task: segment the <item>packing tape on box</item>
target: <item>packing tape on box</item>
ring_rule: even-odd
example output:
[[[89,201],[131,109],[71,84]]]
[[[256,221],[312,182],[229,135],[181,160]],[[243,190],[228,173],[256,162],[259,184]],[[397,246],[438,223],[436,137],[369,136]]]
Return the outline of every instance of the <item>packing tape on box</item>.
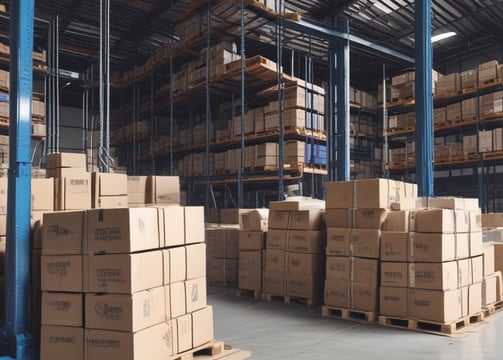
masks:
[[[409,211],[409,231],[411,232],[415,232],[416,230],[416,223],[415,223],[417,211],[413,210]]]
[[[348,298],[348,308],[350,309],[354,309],[353,296],[353,283],[354,282],[350,281],[348,283],[348,290],[347,294]]]
[[[355,227],[356,221],[356,209],[350,209],[349,217],[350,215],[351,217],[351,221],[349,225],[351,226],[349,227]]]
[[[349,272],[350,274],[349,278],[349,282],[351,282],[351,284],[354,280],[354,257],[350,257],[350,267]]]
[[[409,270],[409,287],[411,288],[415,288],[416,285],[415,280],[415,263],[409,263],[408,272]]]
[[[410,232],[409,235],[409,251],[408,258],[409,256],[409,261],[414,261],[414,248],[415,232]]]
[[[357,181],[356,179],[353,183],[353,205],[355,209],[357,206],[357,202],[358,198],[357,193]]]

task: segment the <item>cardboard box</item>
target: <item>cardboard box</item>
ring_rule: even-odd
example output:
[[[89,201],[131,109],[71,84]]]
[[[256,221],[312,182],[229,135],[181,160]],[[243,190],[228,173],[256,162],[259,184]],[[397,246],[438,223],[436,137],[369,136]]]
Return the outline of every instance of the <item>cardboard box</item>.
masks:
[[[192,347],[192,319],[191,314],[187,314],[176,319],[177,327],[177,333],[178,337],[176,342],[178,346],[177,349],[177,353],[181,353],[190,350]]]
[[[459,233],[455,235],[456,241],[456,249],[455,255],[456,253],[456,259],[461,259],[468,258],[470,255],[470,233]]]
[[[482,232],[470,232],[469,235],[470,252],[470,256],[477,256],[482,254],[483,252],[483,243]]]
[[[225,257],[229,259],[238,259],[239,257],[239,229],[227,229],[227,239],[225,251]]]
[[[43,221],[44,225],[42,229],[42,253],[45,255],[70,254],[80,255],[83,251],[84,239],[87,239],[86,226],[86,215],[85,211],[71,211],[67,212],[48,212],[43,214]]]
[[[185,243],[188,244],[204,242],[205,237],[204,230],[205,229],[204,222],[204,207],[190,206],[192,207],[185,207]]]
[[[199,346],[203,345],[214,339],[213,314],[213,306],[208,306],[192,313],[192,340],[193,342],[192,347],[195,348]]]
[[[324,227],[323,217],[322,214],[323,214],[321,209],[310,209],[308,210],[304,210],[296,211],[291,213],[290,227],[288,228],[295,230],[322,230]]]
[[[269,216],[268,221],[269,231],[272,229],[289,229],[290,227],[290,217],[291,212],[289,211],[270,210],[269,212]]]
[[[105,209],[122,208],[126,208],[129,206],[128,197],[127,195],[123,195],[119,196],[100,196],[94,199],[93,209]]]
[[[482,281],[469,286],[468,289],[468,315],[473,315],[481,312],[483,307],[483,298]]]
[[[159,239],[157,210],[154,208],[122,208],[120,209],[107,209],[91,210],[87,212],[87,232],[88,236],[87,249],[89,252],[96,253],[102,252],[109,253],[126,253],[154,249],[159,248]]]
[[[314,304],[317,304],[321,302],[323,291],[323,278],[317,275],[313,276],[298,274],[287,274],[287,295],[292,297],[296,297],[308,300]]]
[[[239,232],[239,250],[260,250],[265,248],[265,235],[264,237],[265,232],[261,231],[253,231],[243,230]]]
[[[224,286],[232,287],[236,288],[238,284],[238,276],[239,268],[238,264],[239,260],[233,259],[223,259],[217,258],[207,257],[207,280],[209,285]]]
[[[187,266],[186,247],[178,247],[176,248],[166,249],[162,251],[163,255],[163,271],[164,269],[163,281],[164,285],[187,280]]]
[[[325,216],[326,228],[352,228],[353,226],[354,213],[354,209],[326,209]]]
[[[220,220],[222,224],[241,224],[241,218],[243,214],[247,214],[250,210],[244,209],[220,209]]]
[[[265,258],[264,271],[273,272],[286,273],[287,269],[287,256],[285,251],[279,250],[267,249],[265,252]]]
[[[185,227],[180,225],[185,223],[185,211],[184,207],[178,206],[167,206],[162,208],[158,208],[159,225],[160,233],[159,231],[160,247],[170,247],[179,246],[185,244]]]
[[[378,287],[379,281],[379,261],[373,259],[351,258],[351,278],[352,282],[356,283],[370,287]]]
[[[356,181],[356,208],[365,209],[388,209],[392,203],[400,201],[400,187],[399,183],[392,180],[382,179],[372,179],[368,180],[360,180]]]
[[[186,276],[187,280],[203,277],[206,275],[206,268],[205,264],[206,260],[206,244],[195,244],[186,246]]]
[[[294,252],[312,254],[325,254],[326,240],[325,231],[305,230],[292,230],[289,232],[288,249],[290,252]]]
[[[289,231],[288,230],[284,230],[270,229],[267,234],[266,245],[266,249],[283,250],[287,250],[288,248]]]
[[[394,232],[409,232],[409,223],[410,213],[407,209],[402,211],[392,211],[388,212],[385,220],[383,226],[383,231]]]
[[[429,233],[411,233],[409,237],[409,261],[420,262],[436,262],[451,261],[456,259],[456,255],[455,251],[456,247],[456,239],[455,234]]]
[[[175,176],[149,176],[147,179],[147,185],[146,204],[180,204],[180,188],[179,177]]]
[[[262,268],[262,250],[256,250],[254,251],[239,251],[239,270],[245,270],[260,271]]]
[[[93,207],[96,208],[98,207],[98,198],[105,196],[105,197],[112,196],[122,196],[128,194],[128,184],[127,175],[123,174],[111,173],[101,173],[93,172],[92,175],[92,183],[93,203]]]
[[[287,274],[293,274],[306,275],[316,277],[322,277],[323,272],[325,268],[325,256],[309,254],[288,252],[287,255]]]
[[[355,209],[355,228],[360,229],[381,229],[387,217],[388,211],[385,209]]]
[[[239,283],[238,285],[239,289],[260,292],[262,291],[262,271],[244,270],[239,270]]]
[[[349,302],[350,296],[350,291],[349,282],[343,280],[339,281],[335,281],[327,279],[325,280],[324,297],[324,305],[331,306],[341,308],[349,308],[350,306]]]
[[[494,244],[490,243],[484,243],[483,246],[483,262],[484,276],[488,276],[493,273],[495,272],[495,255]]]
[[[62,179],[68,177],[78,177],[82,175],[83,173],[87,173],[86,169],[77,168],[69,167],[65,167],[63,168],[46,169],[46,176],[49,178]]]
[[[262,231],[264,232],[268,230],[268,225],[269,209],[256,209],[245,213],[241,213],[241,226],[242,230],[255,231]]]
[[[54,211],[54,179],[44,179],[36,178],[31,180],[31,206],[32,210],[41,211]]]
[[[470,270],[471,268],[471,283],[478,283],[483,281],[484,275],[484,271],[483,256],[478,256],[470,259],[471,263]]]
[[[397,232],[383,231],[381,234],[381,248],[380,257],[382,261],[392,261],[405,262],[408,260],[409,250],[408,252],[409,238],[409,232]]]
[[[417,232],[430,233],[454,233],[456,229],[455,230],[456,222],[455,215],[454,211],[446,209],[426,209],[420,210],[416,213],[416,222],[415,227]]]
[[[263,271],[263,291],[265,294],[282,295],[286,295],[286,273],[276,272],[271,272]]]
[[[352,277],[351,275],[352,267],[352,258],[343,256],[327,256],[326,261],[326,279],[334,280],[334,282],[343,281],[350,281]]]
[[[347,209],[356,207],[355,197],[356,187],[354,181],[347,181],[345,182],[337,182],[327,183],[326,188],[326,209]]]
[[[165,298],[170,300],[166,302],[166,308],[167,318],[176,318],[186,314],[186,289],[185,282],[181,282],[173,283],[168,286],[164,286],[165,294],[169,294],[169,298],[168,296]]]
[[[378,288],[374,286],[370,286],[357,283],[350,284],[351,290],[351,297],[350,308],[357,310],[370,311],[374,311],[378,309]]]
[[[410,276],[409,287],[414,288],[434,290],[451,290],[459,288],[458,264],[455,260],[451,262],[435,263],[409,263],[409,270]]]
[[[69,292],[82,292],[83,288],[83,257],[80,255],[48,255],[41,258],[42,265],[41,270],[41,290],[44,291]]]
[[[207,303],[206,277],[201,277],[196,279],[185,281],[186,306],[186,312],[190,313],[205,307]]]
[[[82,174],[78,176],[67,177],[55,180],[55,210],[77,210],[90,209],[92,204],[91,199],[92,199],[91,192],[91,177],[89,173],[82,171]]]
[[[127,191],[129,204],[147,204],[146,198],[147,188],[147,176],[127,176]]]
[[[382,287],[407,287],[409,280],[409,264],[401,262],[381,262],[381,279],[380,283]]]
[[[380,245],[381,231],[372,229],[353,229],[351,233],[350,246],[351,255],[361,257],[377,259],[379,258],[380,249]]]
[[[380,287],[379,296],[380,296],[379,307],[379,313],[380,315],[396,317],[401,318],[406,318],[408,314],[408,288],[386,287]]]
[[[83,295],[75,293],[49,292],[42,292],[41,309],[41,323],[45,325],[66,326],[83,327]]]
[[[52,153],[46,155],[46,168],[49,169],[70,167],[71,168],[75,168],[86,169],[86,155],[77,153]]]
[[[326,256],[349,256],[350,254],[349,247],[350,249],[351,229],[349,228],[328,228],[326,235],[327,239],[326,250]]]
[[[42,325],[41,329],[40,350],[40,360],[66,359],[84,359],[84,330],[79,327],[56,326],[48,325]]]
[[[485,277],[483,283],[483,290],[482,294],[483,298],[483,303],[485,306],[493,304],[496,302],[501,301],[502,297],[502,288],[503,290],[501,272],[496,272]]]
[[[107,360],[117,358],[125,360],[146,359],[163,359],[169,356],[177,353],[176,349],[176,345],[178,337],[177,332],[177,326],[172,322],[166,322],[135,333],[103,330],[97,330],[85,329],[85,360]],[[189,322],[191,322],[191,318],[188,314]]]
[[[165,294],[164,287],[159,287],[152,289],[131,294],[86,294],[85,299],[85,325],[87,329],[113,330],[131,332],[136,332],[151,326],[159,324],[166,321],[165,301]]]
[[[130,294],[136,292],[161,286],[163,285],[163,255],[162,251],[153,251],[144,253],[128,254],[96,255],[89,255],[88,260],[89,292],[94,292],[98,293],[103,292],[122,294]]]
[[[462,297],[460,289],[445,291],[417,289],[409,289],[409,315],[419,320],[429,321],[443,323],[449,323],[457,320],[462,317]]]

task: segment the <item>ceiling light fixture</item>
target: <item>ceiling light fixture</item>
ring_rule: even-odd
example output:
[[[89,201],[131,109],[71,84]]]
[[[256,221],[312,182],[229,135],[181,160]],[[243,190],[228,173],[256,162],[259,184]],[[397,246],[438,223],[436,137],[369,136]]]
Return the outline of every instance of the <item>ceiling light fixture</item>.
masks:
[[[434,43],[448,38],[458,35],[456,34],[458,33],[450,31],[452,32],[447,32],[436,35],[431,38],[431,42]]]

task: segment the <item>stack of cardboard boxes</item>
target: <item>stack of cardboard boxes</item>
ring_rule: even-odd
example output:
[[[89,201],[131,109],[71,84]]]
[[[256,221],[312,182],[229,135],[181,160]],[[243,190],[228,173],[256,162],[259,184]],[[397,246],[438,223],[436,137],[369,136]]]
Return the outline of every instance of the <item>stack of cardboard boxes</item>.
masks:
[[[212,309],[206,305],[205,252],[203,208],[171,206],[163,208],[102,209],[83,211],[48,213],[44,215],[42,258],[42,310],[41,359],[67,358],[84,359],[106,359],[118,356],[125,359],[164,359],[172,355],[187,351],[207,343],[213,339]]]
[[[369,320],[374,319],[378,309],[379,289],[379,264],[381,240],[381,231],[391,207],[414,205],[417,195],[417,186],[411,184],[390,180],[378,179],[331,183],[327,185],[326,204],[327,244],[326,249],[327,261],[323,315],[329,315],[332,309],[345,309],[365,313]]]
[[[237,287],[238,281],[239,238],[239,226],[230,224],[228,225],[221,224],[221,225],[206,226],[207,262],[207,279],[209,285]]]

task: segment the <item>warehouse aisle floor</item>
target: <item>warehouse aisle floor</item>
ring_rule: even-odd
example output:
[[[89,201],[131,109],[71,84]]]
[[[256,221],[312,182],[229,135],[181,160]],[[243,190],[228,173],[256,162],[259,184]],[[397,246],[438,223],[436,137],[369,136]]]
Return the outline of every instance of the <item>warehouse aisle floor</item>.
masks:
[[[229,344],[252,352],[252,359],[263,360],[318,359],[384,359],[388,360],[419,359],[454,359],[458,360],[503,359],[503,311],[489,319],[489,324],[476,333],[462,338],[453,338],[394,329],[375,325],[369,325],[335,319],[321,318],[319,307],[308,307],[303,305],[256,301],[249,298],[238,298],[234,295],[236,290],[208,287],[208,303],[214,306],[215,338]]]

